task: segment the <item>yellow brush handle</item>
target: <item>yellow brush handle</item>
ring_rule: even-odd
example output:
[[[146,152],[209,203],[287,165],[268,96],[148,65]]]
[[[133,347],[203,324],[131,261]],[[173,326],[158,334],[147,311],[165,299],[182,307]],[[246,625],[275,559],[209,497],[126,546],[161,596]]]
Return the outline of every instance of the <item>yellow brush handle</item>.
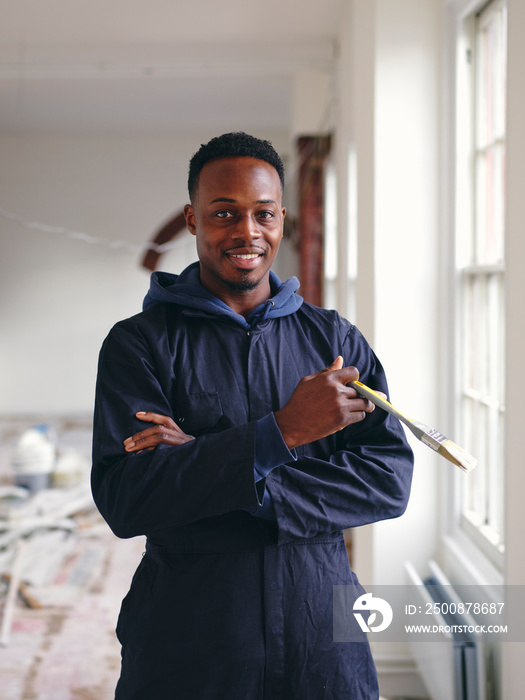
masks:
[[[349,382],[349,385],[356,389],[359,395],[373,402],[377,406],[385,410],[393,415],[403,422],[407,423],[411,421],[388,401],[377,392],[359,381]]]

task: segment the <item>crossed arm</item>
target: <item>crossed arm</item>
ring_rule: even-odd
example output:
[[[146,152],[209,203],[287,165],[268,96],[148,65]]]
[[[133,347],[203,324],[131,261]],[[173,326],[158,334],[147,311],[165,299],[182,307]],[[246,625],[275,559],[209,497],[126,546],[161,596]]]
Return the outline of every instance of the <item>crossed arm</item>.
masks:
[[[359,371],[354,367],[343,367],[343,358],[339,355],[329,367],[301,379],[294,392],[285,406],[275,413],[275,419],[288,449],[312,442],[332,434],[351,424],[362,421],[367,413],[371,413],[375,407],[371,402],[358,396],[355,390],[346,383],[359,379]],[[191,435],[184,433],[170,417],[152,412],[139,412],[135,415],[138,419],[153,425],[125,439],[124,448],[129,453],[154,449],[158,444],[181,445],[194,439]]]

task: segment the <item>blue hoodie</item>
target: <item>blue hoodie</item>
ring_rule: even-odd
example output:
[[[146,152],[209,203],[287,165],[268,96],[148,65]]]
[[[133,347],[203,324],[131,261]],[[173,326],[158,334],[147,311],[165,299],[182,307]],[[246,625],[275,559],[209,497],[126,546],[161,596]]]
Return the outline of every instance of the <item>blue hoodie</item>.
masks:
[[[301,307],[304,299],[296,293],[300,283],[295,276],[282,283],[276,274],[270,271],[270,284],[273,296],[262,304],[256,307],[247,319],[233,311],[229,306],[212,294],[201,284],[199,270],[199,262],[190,265],[179,275],[161,271],[151,274],[150,288],[143,302],[143,311],[158,303],[174,303],[210,315],[227,317],[244,328],[250,328],[267,319],[279,318],[294,313]]]

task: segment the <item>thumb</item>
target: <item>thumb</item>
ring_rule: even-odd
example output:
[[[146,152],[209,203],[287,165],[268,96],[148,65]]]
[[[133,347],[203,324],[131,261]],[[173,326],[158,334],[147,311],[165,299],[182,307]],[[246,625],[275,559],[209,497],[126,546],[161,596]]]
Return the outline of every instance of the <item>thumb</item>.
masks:
[[[344,361],[341,355],[338,355],[332,363],[327,369],[328,371],[339,370],[343,368]]]

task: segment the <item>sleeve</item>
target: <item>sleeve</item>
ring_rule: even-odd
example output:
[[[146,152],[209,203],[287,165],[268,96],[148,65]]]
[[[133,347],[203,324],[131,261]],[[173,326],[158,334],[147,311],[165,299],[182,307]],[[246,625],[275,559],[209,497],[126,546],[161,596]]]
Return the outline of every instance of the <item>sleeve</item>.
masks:
[[[276,468],[290,461],[298,459],[295,449],[290,452],[277,425],[274,413],[271,413],[256,422],[255,441],[255,451],[254,474],[256,483],[263,487],[262,502],[256,508],[249,511],[253,516],[272,521],[276,520],[275,511],[272,499],[264,484],[260,483]]]
[[[292,457],[290,453],[267,454],[262,448],[259,462],[260,474],[255,471],[257,423],[262,421],[261,435],[272,428],[269,418],[229,428],[221,432],[201,436],[180,446],[158,445],[155,449],[138,453],[125,453],[123,439],[147,427],[134,416],[137,411],[148,410],[175,418],[168,396],[163,388],[162,373],[168,371],[159,365],[159,352],[152,351],[151,344],[137,326],[129,321],[115,326],[106,339],[100,353],[96,390],[93,437],[93,464],[91,480],[94,499],[101,513],[117,536],[128,537],[150,533],[167,527],[178,526],[235,510],[246,510],[262,517],[271,517],[271,501],[265,491],[265,477],[273,467]]]
[[[266,487],[272,499],[279,529],[280,543],[295,538],[308,538],[327,532],[345,529],[400,516],[406,509],[410,490],[413,467],[413,455],[402,426],[398,420],[377,407],[371,414],[367,414],[364,420],[348,427],[334,435],[307,446],[294,464],[289,463],[271,472],[266,479]],[[358,367],[362,382],[388,395],[387,381],[382,366],[358,330],[353,326],[347,335],[341,352],[346,364]]]

